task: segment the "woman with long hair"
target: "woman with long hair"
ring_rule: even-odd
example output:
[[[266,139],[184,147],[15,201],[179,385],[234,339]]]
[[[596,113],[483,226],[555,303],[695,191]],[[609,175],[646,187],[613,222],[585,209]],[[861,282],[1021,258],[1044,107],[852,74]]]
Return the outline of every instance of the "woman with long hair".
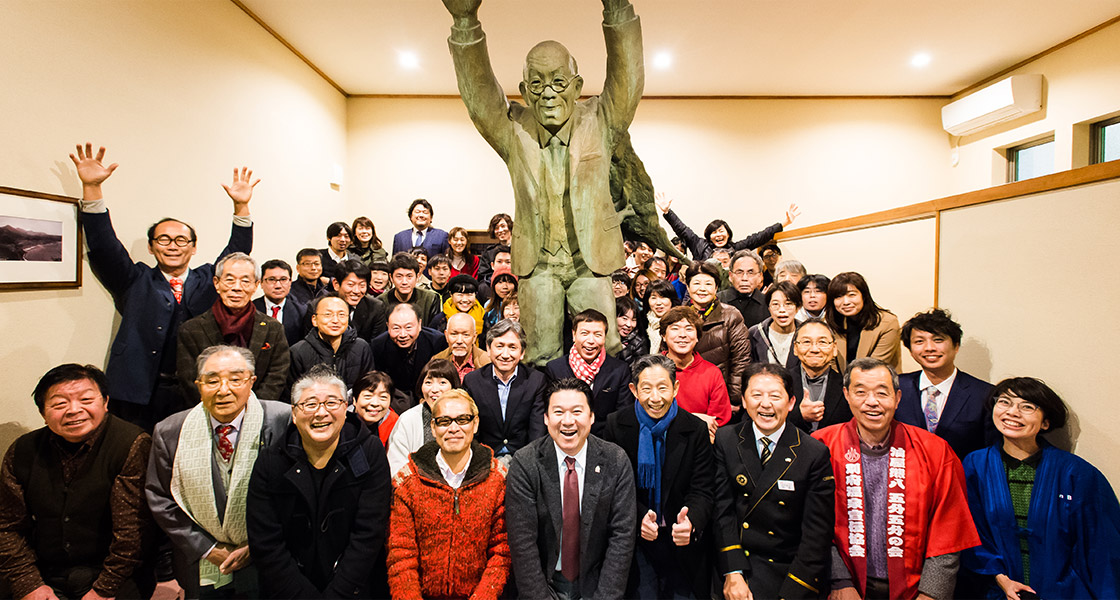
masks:
[[[467,230],[461,227],[454,227],[448,233],[448,242],[449,246],[448,255],[451,261],[451,277],[462,273],[478,280],[481,261],[479,257],[471,252],[468,237]]]
[[[360,216],[354,220],[351,228],[353,237],[349,251],[356,256],[367,266],[374,262],[387,261],[388,255],[375,231],[374,223],[368,217]]]
[[[857,272],[842,272],[830,281],[828,288],[827,321],[837,334],[837,356],[838,370],[843,373],[848,363],[858,358],[869,357],[884,361],[898,371],[901,363],[901,338],[899,321],[893,313],[877,305],[871,295],[866,280]]]

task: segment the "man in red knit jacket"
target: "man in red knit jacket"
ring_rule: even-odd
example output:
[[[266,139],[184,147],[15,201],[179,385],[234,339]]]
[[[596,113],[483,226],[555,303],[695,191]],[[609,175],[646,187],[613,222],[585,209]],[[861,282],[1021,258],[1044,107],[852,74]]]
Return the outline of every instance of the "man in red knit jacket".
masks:
[[[410,455],[408,468],[400,471],[394,479],[395,491],[391,514],[388,557],[390,590],[394,599],[450,598],[497,599],[503,591],[511,567],[505,524],[505,467],[494,458],[491,448],[473,441],[478,424],[478,408],[467,392],[452,390],[445,393],[432,408],[431,426],[435,439]]]

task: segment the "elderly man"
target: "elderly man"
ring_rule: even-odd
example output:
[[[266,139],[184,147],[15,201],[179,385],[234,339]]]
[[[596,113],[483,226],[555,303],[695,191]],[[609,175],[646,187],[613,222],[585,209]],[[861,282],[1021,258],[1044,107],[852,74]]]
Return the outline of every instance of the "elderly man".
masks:
[[[477,403],[480,417],[477,436],[479,441],[493,449],[497,457],[507,463],[515,452],[533,440],[544,436],[546,432],[544,421],[544,390],[547,384],[544,374],[521,363],[524,356],[526,343],[525,333],[518,322],[502,319],[490,328],[485,336],[489,364],[469,374],[463,381],[463,387]]]
[[[801,430],[787,425],[795,399],[791,394],[793,380],[786,369],[773,363],[753,363],[744,376],[744,408],[749,418],[720,430],[715,440],[717,525],[714,529],[718,571],[724,578],[724,597],[728,600],[745,600],[749,598],[823,598],[828,591],[834,483],[828,448]]]
[[[1000,436],[994,427],[990,409],[985,408],[992,385],[958,369],[955,365],[955,360],[962,338],[962,327],[943,309],[933,309],[916,315],[905,323],[902,329],[902,341],[922,370],[900,375],[901,401],[898,408],[897,419],[906,424],[924,428],[946,440],[962,461],[967,454],[993,444]]]
[[[197,236],[193,227],[175,219],[165,218],[152,225],[147,232],[148,251],[156,259],[156,267],[133,261],[115,233],[102,195],[102,184],[118,166],[101,163],[106,150],[102,147],[94,156],[92,145],[88,143],[70,155],[83,186],[81,217],[91,269],[112,297],[122,319],[109,354],[107,373],[111,412],[150,431],[159,420],[186,407],[176,375],[176,337],[181,323],[210,309],[217,298],[213,282],[213,265],[207,264],[191,269],[189,263],[196,251]],[[248,207],[256,181],[251,182],[253,172],[243,167],[240,173],[235,169],[232,185],[224,186],[234,205],[233,225],[228,244],[218,258],[234,252],[251,252],[253,231]]]
[[[344,260],[335,265],[335,275],[331,280],[334,292],[340,298],[349,306],[349,323],[361,339],[370,342],[377,336],[386,331],[388,310],[384,301],[368,294],[371,276],[371,269],[359,260]]]
[[[835,334],[826,322],[818,319],[811,319],[797,326],[794,336],[793,350],[799,361],[799,367],[792,372],[793,380],[790,394],[795,400],[794,408],[789,417],[789,422],[804,431],[811,433],[834,424],[847,423],[853,416],[843,391],[843,376],[833,368],[836,353]]]
[[[290,421],[291,409],[287,403],[258,399],[252,391],[255,378],[252,353],[246,349],[227,345],[207,348],[198,356],[197,379],[201,402],[193,408],[173,415],[157,425],[144,489],[153,517],[172,541],[174,573],[187,598],[228,597],[228,584],[236,594],[254,598],[258,589],[257,574],[251,565],[246,532],[246,500],[250,474],[260,449],[279,439]]]
[[[0,557],[0,596],[43,600],[57,597],[94,599],[137,596],[141,562],[145,555],[143,542],[152,524],[141,492],[151,438],[138,427],[107,413],[107,377],[93,365],[63,364],[48,371],[39,381],[32,396],[46,426],[19,438],[7,449],[0,471]],[[144,588],[150,594],[150,580]]]
[[[349,313],[347,304],[340,297],[326,296],[314,300],[309,307],[314,328],[300,341],[293,345],[290,351],[291,364],[289,376],[290,385],[301,378],[317,365],[324,364],[330,366],[343,381],[349,390],[362,377],[374,368],[374,358],[368,343],[359,337],[353,328],[348,327]]]
[[[604,439],[619,444],[627,454],[636,474],[638,533],[637,545],[627,591],[627,598],[710,598],[710,575],[707,558],[710,547],[702,542],[714,507],[714,473],[708,427],[704,421],[679,407],[675,400],[679,385],[673,360],[661,354],[639,358],[633,365],[630,389],[638,400],[633,408],[612,413],[603,434]]]
[[[417,282],[423,268],[416,258],[408,253],[400,253],[393,256],[389,266],[392,288],[384,292],[377,298],[384,303],[389,311],[403,302],[413,306],[423,326],[435,329],[441,329],[445,319],[442,309],[442,302],[438,293],[417,287]]]
[[[260,398],[279,399],[287,381],[289,366],[288,344],[283,325],[257,310],[250,300],[258,285],[258,270],[254,260],[244,253],[232,253],[222,258],[215,267],[214,284],[220,298],[210,310],[183,323],[178,336],[177,371],[188,399],[198,399],[196,360],[203,350],[212,346],[225,344],[246,348],[252,353],[256,367],[254,391]]]
[[[762,274],[765,266],[757,253],[751,250],[739,250],[732,256],[729,271],[731,288],[723,290],[718,293],[719,300],[738,309],[743,318],[745,327],[749,328],[763,321],[770,316],[767,304],[762,291]]]
[[[487,353],[478,348],[476,344],[477,338],[475,320],[469,313],[457,313],[448,318],[444,336],[448,347],[433,357],[450,360],[459,373],[461,381],[465,381],[466,376],[470,373],[485,366],[491,362],[490,358]]]
[[[607,417],[616,410],[627,410],[633,407],[634,398],[629,389],[630,369],[625,362],[607,354],[605,346],[610,326],[605,315],[594,309],[588,309],[574,316],[572,320],[573,344],[567,356],[555,359],[546,364],[545,373],[551,381],[575,377],[591,386],[592,392],[591,406],[597,422],[591,431],[599,435],[606,425]]]
[[[375,338],[371,344],[378,369],[388,374],[393,380],[395,388],[413,400],[412,394],[417,384],[417,379],[422,368],[438,353],[447,347],[447,341],[438,331],[421,326],[420,318],[414,306],[405,301],[396,305],[391,311],[388,318],[388,330]],[[415,402],[410,401],[405,408],[412,406]]]
[[[528,107],[508,101],[491,68],[484,35],[477,14],[481,0],[443,0],[454,21],[449,42],[462,98],[477,129],[507,164],[513,184],[518,235],[513,237],[514,272],[521,280],[519,292],[531,354],[528,362],[539,366],[562,354],[562,326],[565,314],[564,297],[574,314],[591,307],[610,317],[607,346],[613,354],[619,348],[609,274],[625,265],[619,213],[615,211],[609,188],[610,160],[633,118],[644,84],[640,23],[629,0],[602,0],[607,56],[606,80],[601,95],[579,102],[583,84],[575,60],[564,46],[554,41],[543,42],[528,51],[520,91]]]
[[[415,199],[410,204],[407,212],[412,228],[401,231],[394,236],[392,252],[395,255],[402,252],[406,252],[415,247],[423,247],[428,255],[432,257],[448,252],[448,232],[431,226],[434,216],[434,208],[427,199]]]
[[[966,499],[964,473],[959,459],[945,441],[922,428],[905,425],[893,419],[900,400],[897,375],[887,363],[873,358],[860,358],[848,364],[844,379],[844,392],[855,418],[850,422],[825,428],[813,435],[829,447],[836,482],[831,595],[834,600],[887,598],[952,599],[961,551],[981,544]]]
[[[551,383],[546,391],[547,403],[545,422],[549,435],[533,441],[515,454],[507,476],[506,499],[507,532],[518,597],[574,600],[581,598],[612,599],[623,598],[637,535],[636,495],[633,471],[624,450],[589,433],[596,416],[591,409],[591,389],[580,379],[568,378]]]
[[[430,426],[435,439],[411,454],[407,468],[396,474],[388,545],[389,585],[393,598],[412,600],[445,597],[497,600],[502,594],[511,567],[505,525],[505,466],[494,457],[492,450],[474,439],[480,417],[471,396],[460,390],[451,390],[436,401]]]
[[[292,284],[292,268],[288,263],[280,259],[273,259],[261,264],[262,277],[261,281],[262,297],[255,299],[253,303],[257,310],[283,324],[286,340],[290,346],[302,339],[304,332],[304,317],[307,306],[289,298]]]
[[[388,466],[380,439],[367,428],[356,414],[347,412],[347,391],[344,383],[325,368],[316,368],[294,384],[290,413],[292,421],[276,443],[262,449],[249,481],[246,524],[253,560],[260,573],[261,598],[385,598],[386,594],[384,551],[392,490]]]

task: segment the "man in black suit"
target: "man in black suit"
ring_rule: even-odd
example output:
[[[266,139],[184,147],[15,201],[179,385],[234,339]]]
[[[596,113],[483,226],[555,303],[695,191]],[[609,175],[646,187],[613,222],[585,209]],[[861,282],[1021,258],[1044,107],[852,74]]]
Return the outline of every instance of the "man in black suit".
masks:
[[[378,368],[392,378],[395,388],[401,395],[400,402],[394,397],[392,408],[399,413],[415,405],[418,400],[413,397],[421,370],[435,355],[447,347],[446,338],[437,331],[422,326],[414,306],[408,303],[400,303],[391,310],[388,319],[388,330],[374,338],[370,345]]]
[[[744,320],[744,324],[748,329],[754,325],[763,321],[770,316],[762,291],[762,274],[765,266],[757,253],[751,250],[739,250],[731,258],[731,265],[729,270],[730,288],[720,291],[717,296],[719,300],[738,309]]]
[[[795,333],[793,350],[800,363],[800,367],[792,373],[791,396],[795,398],[794,408],[789,417],[789,422],[802,430],[810,433],[831,425],[850,421],[852,417],[851,409],[843,393],[843,375],[832,368],[837,350],[834,333],[827,323],[818,319],[811,319],[799,325]]]
[[[621,360],[606,354],[605,347],[608,328],[606,315],[594,309],[587,309],[572,317],[573,345],[568,354],[547,363],[545,371],[551,382],[576,376],[593,388],[591,404],[596,422],[592,427],[592,433],[600,435],[607,422],[607,417],[616,410],[632,408],[634,398],[629,389],[630,373],[629,366]]]
[[[610,415],[602,437],[621,446],[630,458],[636,477],[639,536],[627,591],[628,598],[710,598],[710,575],[707,558],[708,545],[701,543],[714,507],[714,474],[712,450],[706,422],[678,407],[674,400],[678,388],[673,361],[662,354],[640,357],[634,364],[630,388],[638,403],[633,409],[616,411]]]
[[[825,598],[830,590],[828,577],[834,513],[834,478],[827,446],[795,427],[787,427],[787,418],[796,401],[790,394],[792,376],[782,366],[765,363],[751,363],[744,376],[745,391],[743,405],[750,419],[718,430],[714,450],[716,466],[716,539],[718,572],[724,575],[724,595],[727,600],[745,600],[749,598]]]
[[[382,300],[368,294],[371,272],[370,268],[358,260],[344,260],[336,265],[335,270],[336,276],[330,281],[334,293],[324,293],[324,295],[336,295],[344,300],[350,309],[350,326],[354,328],[360,338],[372,343],[373,339],[387,330],[388,307]],[[305,319],[306,324],[310,324],[310,314]],[[309,326],[304,331],[310,331]]]
[[[624,450],[589,433],[595,418],[590,406],[591,391],[588,385],[575,377],[552,382],[546,391],[547,403],[545,421],[549,435],[531,442],[515,454],[506,477],[506,521],[512,568],[519,598],[622,598],[633,555],[637,526],[634,475]]]
[[[322,259],[318,250],[311,248],[303,248],[296,254],[296,271],[298,276],[292,281],[289,297],[306,310],[307,305],[327,287],[329,280],[323,277]]]
[[[303,319],[307,307],[288,299],[292,283],[292,267],[282,259],[273,259],[261,264],[263,296],[252,301],[257,310],[282,323],[289,347],[301,340],[306,333],[303,329]]]
[[[514,453],[531,441],[545,435],[544,414],[544,391],[547,381],[543,373],[521,364],[526,344],[526,336],[518,322],[502,319],[490,328],[486,336],[486,347],[491,363],[469,373],[463,380],[463,386],[478,406],[479,422],[476,439],[491,448],[498,459],[508,463]]]
[[[971,452],[995,442],[999,436],[994,427],[990,410],[985,410],[986,401],[993,385],[955,368],[955,359],[962,337],[962,327],[953,320],[948,312],[940,309],[934,309],[916,315],[904,324],[901,339],[922,370],[900,375],[899,380],[902,395],[895,418],[904,423],[926,429],[944,439],[961,459]]]

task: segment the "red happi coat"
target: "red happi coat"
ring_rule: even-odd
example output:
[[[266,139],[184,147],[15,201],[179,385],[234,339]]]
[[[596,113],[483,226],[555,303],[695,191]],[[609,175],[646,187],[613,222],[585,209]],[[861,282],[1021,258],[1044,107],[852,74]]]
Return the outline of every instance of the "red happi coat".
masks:
[[[888,440],[891,449],[888,483],[888,577],[891,599],[908,599],[916,598],[924,560],[931,557],[958,552],[981,544],[967,502],[963,468],[957,456],[946,442],[925,430],[894,421]],[[829,447],[836,484],[834,540],[862,598],[866,592],[867,568],[866,554],[858,545],[864,536],[850,530],[850,523],[859,522],[867,511],[862,505],[862,485],[849,487],[849,483],[863,482],[861,468],[849,467],[861,463],[860,441],[855,419],[847,423],[830,426],[813,434]],[[851,514],[862,509],[860,516]]]

